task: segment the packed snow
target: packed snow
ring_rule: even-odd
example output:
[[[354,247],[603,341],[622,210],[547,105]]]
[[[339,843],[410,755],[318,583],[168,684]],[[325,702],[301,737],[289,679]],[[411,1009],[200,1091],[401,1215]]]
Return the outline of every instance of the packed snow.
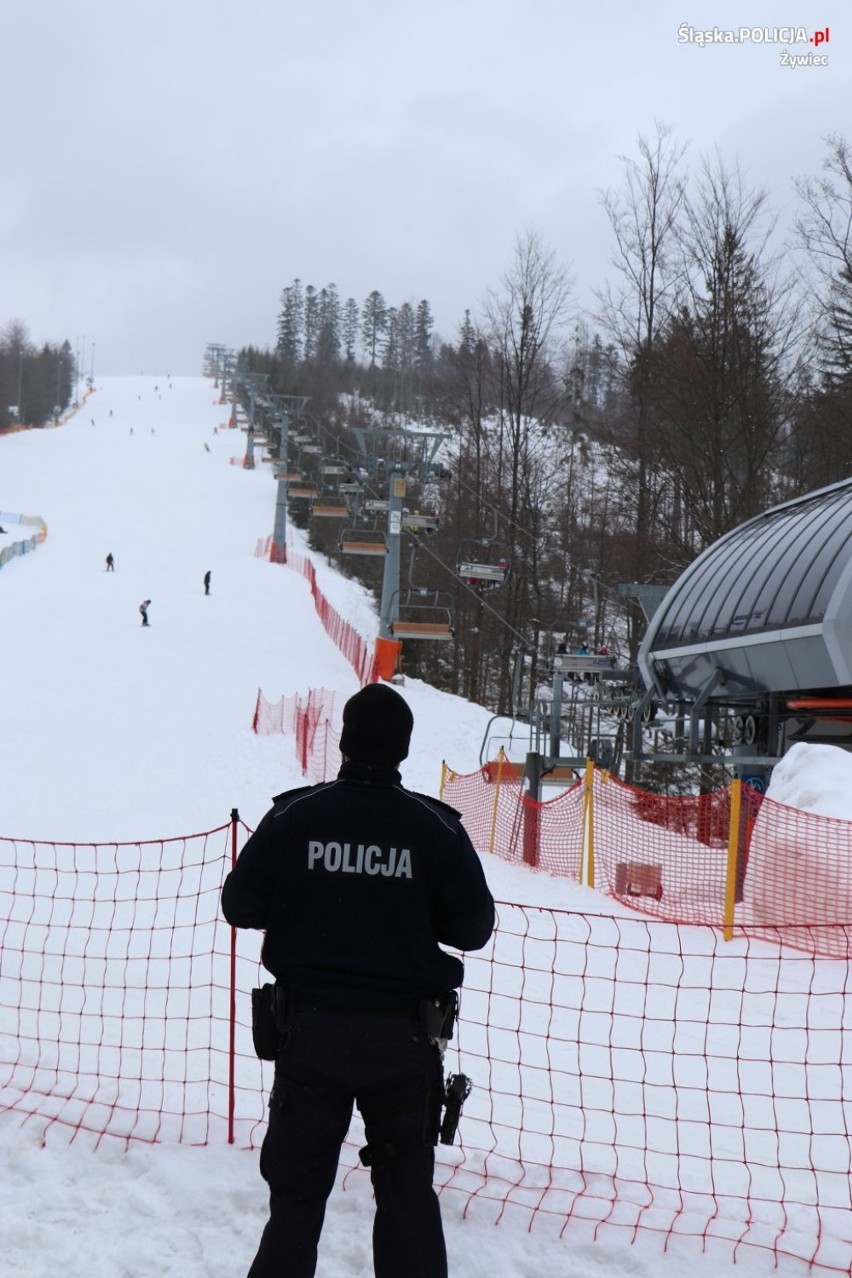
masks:
[[[1,835],[26,839],[68,841],[142,840],[188,834],[223,824],[235,806],[248,826],[256,825],[274,793],[303,782],[290,737],[253,735],[250,723],[259,687],[270,700],[323,687],[350,696],[358,687],[353,670],[323,631],[304,577],[254,554],[271,530],[276,489],[269,470],[228,464],[244,452],[245,435],[226,426],[229,414],[209,380],[142,376],[101,380],[73,418],[60,428],[17,433],[0,441],[0,510],[43,517],[49,536],[35,552],[7,563],[0,572],[0,611],[5,643]],[[227,1146],[101,1145],[8,1112],[0,1117],[3,1171],[0,1222],[0,1274],[112,1278],[174,1275],[231,1278],[247,1271],[265,1220],[267,1199],[255,1154]],[[596,1242],[579,1222],[561,1238],[552,1222],[500,1221],[474,1207],[466,1217],[450,1199],[444,1209],[451,1273],[468,1278],[566,1278],[589,1274],[680,1278],[686,1268],[709,1276],[731,1267],[730,1256],[686,1238],[640,1237],[602,1233]],[[401,769],[406,786],[437,795],[443,759],[459,773],[475,770],[490,712],[409,679],[402,689],[416,717],[411,753]],[[317,1271],[321,1278],[359,1278],[372,1273],[370,1181],[358,1174],[336,1189],[329,1204]],[[852,817],[850,756],[823,746],[815,755],[801,748],[772,778],[771,798]],[[553,908],[600,909],[602,898],[567,881],[488,859],[485,871],[497,899]],[[319,585],[332,604],[370,641],[378,626],[368,593],[315,556]],[[772,1270],[772,1255],[742,1248],[735,1271],[746,1278]],[[2,518],[0,548],[23,533]],[[820,799],[827,770],[838,780],[832,800]],[[150,598],[150,627],[142,627],[138,606]],[[293,546],[305,553],[303,535],[292,529]],[[783,1273],[804,1274],[805,1267],[790,1261]],[[211,595],[204,594],[203,576],[212,572]],[[114,554],[115,572],[106,571],[106,554]]]

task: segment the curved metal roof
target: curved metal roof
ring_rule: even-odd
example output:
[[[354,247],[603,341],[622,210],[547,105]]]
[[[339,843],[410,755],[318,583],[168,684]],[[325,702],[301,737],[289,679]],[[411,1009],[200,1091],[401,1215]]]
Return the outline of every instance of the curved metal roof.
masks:
[[[652,618],[638,658],[644,678],[664,697],[695,697],[707,691],[709,683],[726,686],[728,692],[809,690],[852,685],[852,478],[775,507],[732,530],[703,552],[672,586]]]

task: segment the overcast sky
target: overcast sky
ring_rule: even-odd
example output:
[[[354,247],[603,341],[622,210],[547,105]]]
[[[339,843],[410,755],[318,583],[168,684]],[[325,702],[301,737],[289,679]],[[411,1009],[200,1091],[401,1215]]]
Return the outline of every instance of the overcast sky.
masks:
[[[249,6],[206,0],[6,0],[3,22],[0,325],[21,318],[35,341],[85,341],[84,367],[97,373],[199,372],[206,343],[273,345],[281,289],[295,277],[360,301],[376,287],[392,305],[429,298],[439,332],[452,337],[466,307],[475,311],[511,261],[515,235],[534,228],[574,275],[580,306],[607,276],[612,243],[599,192],[621,184],[623,160],[663,120],[688,147],[691,165],[716,148],[731,164],[738,158],[752,184],[766,184],[782,219],[794,210],[793,178],[819,172],[826,133],[852,134],[852,33],[848,0],[766,0],[661,0],[641,5],[625,0],[429,0],[254,0]],[[684,21],[697,30],[787,26],[830,31],[827,66],[782,66],[782,52],[815,53],[815,45],[681,43],[677,31]]]

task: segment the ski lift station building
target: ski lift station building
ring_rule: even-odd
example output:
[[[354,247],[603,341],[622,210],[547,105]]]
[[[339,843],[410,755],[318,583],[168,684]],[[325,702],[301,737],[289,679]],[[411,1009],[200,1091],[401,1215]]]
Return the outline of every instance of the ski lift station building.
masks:
[[[852,747],[852,478],[774,507],[729,532],[703,552],[672,585],[652,617],[638,656],[644,684],[664,703],[725,706],[749,716],[757,749],[781,754],[792,739],[827,740]],[[786,730],[774,739],[771,731],[775,719]]]

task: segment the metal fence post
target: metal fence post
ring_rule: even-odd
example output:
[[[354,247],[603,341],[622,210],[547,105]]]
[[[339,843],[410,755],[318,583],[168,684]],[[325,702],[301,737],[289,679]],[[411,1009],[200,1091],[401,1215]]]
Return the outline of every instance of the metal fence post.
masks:
[[[234,1132],[235,1110],[235,1049],[236,1027],[236,928],[231,927],[230,946],[229,1013],[228,1096],[228,1143],[233,1145],[235,1138]],[[239,815],[237,807],[231,810],[231,868],[236,864]]]
[[[595,885],[594,840],[594,801],[593,794],[595,770],[595,763],[590,757],[586,763],[584,777],[582,831],[582,847],[580,881],[593,889]]]
[[[742,798],[742,780],[736,776],[731,783],[729,829],[723,934],[725,940],[732,940],[737,891],[737,871],[741,836],[740,825]]]
[[[497,767],[490,834],[489,843],[489,852],[493,854],[495,842],[499,800],[502,781],[503,765],[506,758],[504,748],[501,746],[498,753],[497,762]]]

